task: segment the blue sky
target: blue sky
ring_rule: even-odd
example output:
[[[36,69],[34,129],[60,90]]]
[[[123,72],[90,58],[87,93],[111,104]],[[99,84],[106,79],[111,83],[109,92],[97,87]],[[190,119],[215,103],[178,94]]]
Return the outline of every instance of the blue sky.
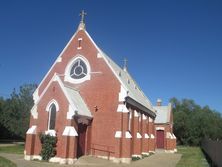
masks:
[[[25,83],[39,83],[73,34],[76,30],[79,23],[79,12],[83,9],[87,11],[86,22],[86,29],[98,45],[105,52],[121,66],[125,56],[128,60],[128,67],[129,71],[152,102],[154,105],[157,98],[162,98],[165,105],[171,97],[194,99],[197,103],[203,106],[208,105],[213,109],[222,112],[222,9],[222,1],[216,0],[212,1],[198,0],[190,1],[186,0],[176,1],[155,0],[151,1],[141,0],[122,1],[116,0],[109,1],[97,0],[92,1],[86,0],[67,0],[61,1],[57,0],[2,0],[0,3],[0,59],[0,96],[6,97],[16,88]]]

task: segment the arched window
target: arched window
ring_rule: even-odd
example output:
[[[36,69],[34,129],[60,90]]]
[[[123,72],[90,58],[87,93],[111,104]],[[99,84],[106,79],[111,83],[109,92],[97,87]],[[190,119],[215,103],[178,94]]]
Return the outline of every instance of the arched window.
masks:
[[[49,120],[48,123],[49,121],[48,128],[50,130],[54,130],[55,129],[56,115],[56,106],[53,102],[53,104],[51,104],[49,111]]]

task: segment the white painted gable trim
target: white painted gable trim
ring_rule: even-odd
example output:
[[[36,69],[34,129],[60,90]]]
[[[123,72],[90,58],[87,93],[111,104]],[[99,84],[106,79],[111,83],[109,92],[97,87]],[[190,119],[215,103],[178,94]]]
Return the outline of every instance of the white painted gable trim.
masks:
[[[118,75],[117,75],[115,71],[109,63],[105,56],[104,56],[102,51],[100,49],[96,44],[92,38],[91,37],[86,30],[84,30],[86,34],[96,48],[100,55],[99,54],[99,58],[100,56],[104,59],[106,63],[109,67],[118,80],[121,84],[121,86],[123,86],[125,90],[127,90],[126,86],[124,84],[120,79]],[[98,53],[97,56],[98,58]]]
[[[38,87],[34,93],[35,94],[37,90],[38,92],[38,88],[42,85],[43,82],[51,71],[55,65],[59,62],[62,62],[60,60],[62,59],[60,58],[63,54],[67,48],[70,44],[73,39],[74,39],[76,35],[79,30],[77,30],[71,38],[65,47],[56,59],[53,64],[49,70],[40,83]]]
[[[73,112],[70,112],[70,110],[67,112],[74,113],[75,115],[75,111],[78,109],[76,107],[72,102],[69,97],[67,92],[66,91],[64,86],[61,80],[57,75],[58,74],[55,74],[50,81],[46,87],[43,91],[43,92],[35,105],[37,105],[41,99],[44,95],[51,84],[52,82],[57,81],[59,85],[61,88],[61,89],[65,95],[65,97],[66,97],[68,101],[71,106],[72,107],[68,109],[71,109],[73,110]],[[72,119],[70,114],[67,119]]]
[[[66,126],[64,130],[62,135],[65,136],[78,136],[78,134],[74,127],[72,126]]]

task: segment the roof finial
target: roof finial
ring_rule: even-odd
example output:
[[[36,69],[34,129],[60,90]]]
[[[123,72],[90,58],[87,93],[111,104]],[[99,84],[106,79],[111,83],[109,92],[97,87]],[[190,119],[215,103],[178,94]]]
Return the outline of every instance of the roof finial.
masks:
[[[79,15],[80,17],[81,15],[81,23],[84,23],[84,17],[88,14],[83,10],[82,10]]]
[[[80,16],[81,16],[80,24],[79,25],[79,29],[85,29],[85,24],[84,19],[87,14],[84,10],[82,10],[79,15]]]
[[[123,61],[125,62],[124,63],[123,70],[126,71],[127,71],[127,63],[128,61],[125,57]]]

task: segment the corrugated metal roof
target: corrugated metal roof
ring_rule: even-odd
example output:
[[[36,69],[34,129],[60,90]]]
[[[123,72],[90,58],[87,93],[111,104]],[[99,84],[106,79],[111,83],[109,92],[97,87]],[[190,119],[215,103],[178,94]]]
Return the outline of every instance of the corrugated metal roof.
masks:
[[[116,74],[116,75],[121,81],[124,85],[124,87],[128,89],[128,96],[130,97],[145,107],[154,112],[155,112],[154,108],[153,108],[151,103],[150,101],[143,92],[135,81],[128,72],[119,67],[110,57],[103,52],[103,55],[107,60],[111,67]]]
[[[69,97],[69,98],[73,104],[77,109],[78,115],[86,116],[88,117],[92,117],[92,115],[90,111],[82,98],[78,91],[71,88],[67,86],[65,86],[65,89]]]
[[[166,123],[170,122],[171,107],[170,103],[168,106],[154,106],[154,108],[157,112],[156,114],[156,118],[154,122],[157,123]]]

